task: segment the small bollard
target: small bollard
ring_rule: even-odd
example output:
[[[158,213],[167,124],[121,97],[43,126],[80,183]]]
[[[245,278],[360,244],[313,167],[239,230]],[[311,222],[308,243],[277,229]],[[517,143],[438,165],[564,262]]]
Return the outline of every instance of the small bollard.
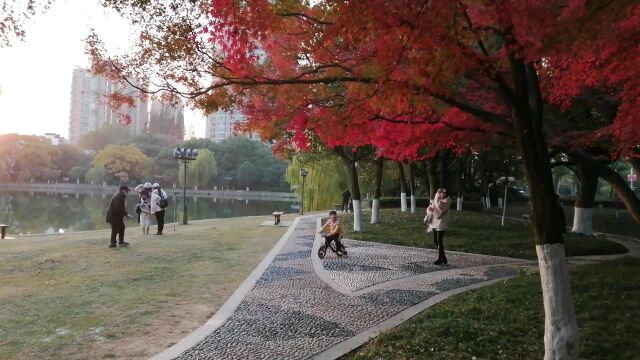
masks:
[[[274,215],[275,221],[274,220],[274,225],[279,225],[280,223],[280,218],[284,213],[285,212],[281,212],[275,211],[271,214]]]
[[[5,239],[6,233],[6,229],[11,226],[10,225],[0,224],[0,239]]]

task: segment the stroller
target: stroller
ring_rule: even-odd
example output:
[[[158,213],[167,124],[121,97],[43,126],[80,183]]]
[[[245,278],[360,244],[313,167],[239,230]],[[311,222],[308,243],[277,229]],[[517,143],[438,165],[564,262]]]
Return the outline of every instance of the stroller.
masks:
[[[336,235],[338,236],[329,236],[322,234],[325,239],[324,245],[323,243],[318,250],[318,255],[320,259],[323,259],[326,255],[328,248],[338,255],[338,257],[343,257],[341,256],[348,255],[346,249],[340,240],[342,236]],[[333,244],[335,241],[335,245]]]

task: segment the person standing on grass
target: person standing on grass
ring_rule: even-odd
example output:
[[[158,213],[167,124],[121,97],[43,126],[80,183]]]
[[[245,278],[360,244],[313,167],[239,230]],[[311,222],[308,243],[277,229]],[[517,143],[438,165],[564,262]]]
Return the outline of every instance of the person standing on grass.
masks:
[[[434,263],[434,265],[447,265],[447,259],[445,253],[443,241],[445,232],[448,227],[449,217],[449,210],[451,203],[450,199],[445,188],[440,188],[437,191],[430,205],[427,209],[427,213],[425,217],[425,222],[429,224],[429,228],[433,235],[434,243],[438,248],[438,258]]]
[[[162,235],[163,231],[164,225],[165,210],[168,205],[168,201],[167,194],[163,191],[158,183],[154,183],[151,198],[151,213],[155,215],[157,222],[157,231],[155,235]]]
[[[116,234],[118,237],[118,242],[121,247],[127,246],[130,244],[124,241],[125,226],[124,222],[124,218],[130,216],[126,210],[126,199],[129,189],[126,185],[121,185],[119,189],[118,193],[114,195],[111,201],[107,212],[107,216],[106,220],[111,224],[111,235],[109,248],[116,248]]]
[[[341,195],[342,197],[342,212],[348,212],[349,210],[349,205],[351,197],[351,193],[349,192],[348,188],[345,188]]]
[[[140,198],[138,206],[140,211],[140,224],[142,228],[144,235],[148,235],[150,230],[151,222],[151,206],[152,184],[148,182],[147,183],[136,186],[135,191],[139,194]]]

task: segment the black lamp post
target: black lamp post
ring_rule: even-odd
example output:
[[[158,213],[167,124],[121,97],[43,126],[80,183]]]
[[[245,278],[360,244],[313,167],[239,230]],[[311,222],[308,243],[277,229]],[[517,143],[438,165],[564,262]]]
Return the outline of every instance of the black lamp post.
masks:
[[[187,175],[187,164],[191,161],[196,159],[198,155],[198,151],[194,149],[184,148],[176,148],[173,153],[175,158],[182,161],[184,166],[184,172],[183,195],[183,225],[187,225],[188,221],[186,201]]]
[[[302,178],[301,197],[300,211],[300,215],[303,215],[304,213],[304,191],[305,179],[308,174],[308,170],[305,168],[301,168],[300,170],[300,174]]]

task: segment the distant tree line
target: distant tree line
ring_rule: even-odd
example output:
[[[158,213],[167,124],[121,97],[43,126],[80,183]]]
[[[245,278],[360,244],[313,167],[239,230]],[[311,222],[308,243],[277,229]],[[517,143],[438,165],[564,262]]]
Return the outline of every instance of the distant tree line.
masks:
[[[199,150],[199,157],[188,165],[188,183],[190,187],[196,185],[202,189],[225,188],[285,191],[289,189],[284,177],[287,165],[285,161],[275,158],[268,145],[241,137],[233,137],[218,143],[205,139],[194,139],[176,144],[170,138],[150,134],[134,137],[125,129],[119,126],[107,126],[82,136],[77,147],[66,144],[54,146],[44,137],[12,134],[0,135],[0,180],[14,182],[75,182],[99,184],[103,182],[110,184],[157,181],[169,186],[173,184],[182,185],[183,169],[173,155],[175,147],[187,147]]]

